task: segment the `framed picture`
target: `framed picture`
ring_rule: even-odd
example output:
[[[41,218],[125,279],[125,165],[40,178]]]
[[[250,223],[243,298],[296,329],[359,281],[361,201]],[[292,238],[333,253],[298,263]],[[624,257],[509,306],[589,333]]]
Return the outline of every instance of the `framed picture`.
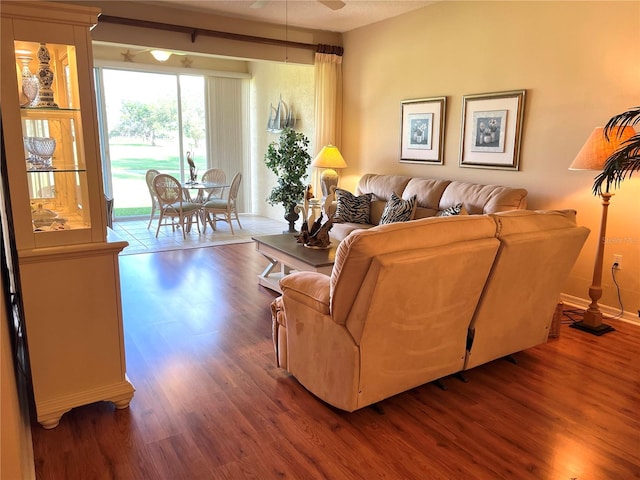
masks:
[[[443,164],[443,152],[445,123],[446,97],[429,98],[401,101],[401,149],[400,162],[408,163]]]
[[[464,96],[462,113],[460,157],[459,166],[464,167],[518,170],[524,110],[525,90],[512,91]]]

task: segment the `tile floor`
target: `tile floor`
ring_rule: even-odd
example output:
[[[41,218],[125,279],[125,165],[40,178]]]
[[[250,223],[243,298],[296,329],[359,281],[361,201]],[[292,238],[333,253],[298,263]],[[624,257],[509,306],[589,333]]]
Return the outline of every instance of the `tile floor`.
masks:
[[[234,234],[232,235],[228,224],[218,221],[217,230],[213,231],[209,225],[202,234],[195,228],[186,234],[186,239],[183,239],[182,231],[178,228],[174,231],[168,226],[161,227],[157,238],[155,237],[158,219],[157,215],[147,229],[148,219],[122,220],[115,221],[113,225],[114,232],[122,239],[130,243],[120,254],[125,255],[182,249],[198,248],[226,244],[251,242],[251,236],[281,233],[288,228],[285,220],[279,221],[260,216],[245,214],[240,214],[240,221],[243,227],[239,229],[234,219]]]

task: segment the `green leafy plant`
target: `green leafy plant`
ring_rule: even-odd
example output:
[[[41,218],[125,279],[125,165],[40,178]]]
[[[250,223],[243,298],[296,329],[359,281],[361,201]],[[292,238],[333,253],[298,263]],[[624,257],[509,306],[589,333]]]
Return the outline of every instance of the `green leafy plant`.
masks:
[[[270,205],[284,205],[285,211],[289,211],[297,202],[301,201],[304,195],[306,185],[302,182],[307,176],[307,169],[311,162],[311,158],[307,150],[309,143],[308,137],[287,127],[280,135],[279,141],[270,144],[264,158],[266,165],[278,178],[277,184],[272,190],[267,200]]]
[[[607,192],[610,185],[617,187],[628,175],[630,179],[634,171],[640,171],[640,133],[636,132],[632,137],[628,139],[608,158],[602,172],[595,179],[593,187],[593,194],[602,194],[602,184],[606,182],[606,186]],[[609,135],[614,131],[621,132],[623,127],[634,126],[640,122],[640,107],[635,107],[611,118],[604,127],[604,132],[605,136],[609,141]]]

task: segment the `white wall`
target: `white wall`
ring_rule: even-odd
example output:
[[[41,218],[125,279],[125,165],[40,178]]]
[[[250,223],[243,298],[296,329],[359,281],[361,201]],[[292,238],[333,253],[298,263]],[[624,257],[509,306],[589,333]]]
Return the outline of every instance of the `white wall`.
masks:
[[[568,171],[568,167],[594,127],[603,125],[610,117],[640,102],[640,2],[457,2],[440,2],[403,16],[346,33],[344,37],[344,123],[342,153],[349,167],[343,171],[342,185],[354,187],[360,175],[367,172],[403,174],[523,187],[529,190],[529,209],[572,208],[577,209],[579,223],[588,226],[592,232],[564,289],[567,294],[586,300],[591,281],[601,210],[599,199],[590,193],[594,173]],[[459,168],[458,163],[462,101],[462,95],[527,89],[520,172]],[[612,199],[606,238],[605,263],[609,267],[613,253],[623,254],[623,267],[618,276],[623,303],[631,318],[636,318],[640,303],[640,174],[625,182]],[[400,100],[446,95],[448,100],[444,166],[400,164]],[[617,296],[610,274],[605,270],[603,303],[617,312]]]

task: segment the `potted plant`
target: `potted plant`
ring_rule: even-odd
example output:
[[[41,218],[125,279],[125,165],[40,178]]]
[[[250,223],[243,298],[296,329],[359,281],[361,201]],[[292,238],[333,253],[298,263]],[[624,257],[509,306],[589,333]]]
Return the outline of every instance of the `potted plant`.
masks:
[[[618,187],[628,174],[630,179],[634,171],[640,171],[640,133],[635,133],[632,137],[627,140],[608,158],[602,172],[595,179],[593,190],[594,194],[602,194],[602,184],[606,182],[607,190],[610,184]],[[635,107],[611,118],[604,127],[604,132],[607,139],[614,130],[620,132],[622,127],[634,126],[640,122],[640,107]]]
[[[297,203],[303,199],[306,186],[303,181],[307,176],[307,170],[311,162],[311,158],[307,150],[309,142],[308,138],[302,133],[294,131],[290,128],[285,128],[280,135],[278,142],[273,142],[268,146],[268,150],[264,157],[266,166],[279,177],[277,184],[272,190],[267,200],[270,205],[282,204],[285,209],[285,218],[289,223],[289,233],[297,233],[294,225],[299,216],[295,209]]]

